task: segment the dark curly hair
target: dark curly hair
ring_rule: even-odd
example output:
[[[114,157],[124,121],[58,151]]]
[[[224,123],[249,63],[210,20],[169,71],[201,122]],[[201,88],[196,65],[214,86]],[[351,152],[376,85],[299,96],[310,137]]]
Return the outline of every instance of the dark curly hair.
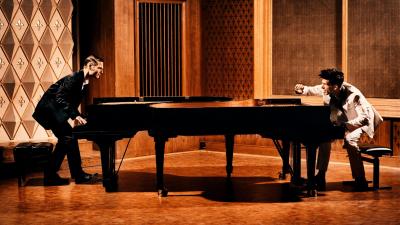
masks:
[[[342,84],[344,80],[344,76],[343,72],[335,68],[333,68],[329,69],[321,70],[320,74],[319,75],[320,78],[328,80],[330,85],[337,85],[340,87]]]

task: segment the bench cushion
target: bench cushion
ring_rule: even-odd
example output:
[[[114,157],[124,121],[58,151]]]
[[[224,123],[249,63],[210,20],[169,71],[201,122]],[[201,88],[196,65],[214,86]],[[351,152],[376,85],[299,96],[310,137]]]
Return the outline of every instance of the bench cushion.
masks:
[[[27,172],[31,171],[36,168],[40,168],[42,169],[48,164],[53,148],[53,144],[48,142],[23,142],[15,146],[13,150],[14,155],[14,159],[16,163],[16,166],[18,178],[18,186],[25,186],[26,176]]]
[[[23,142],[14,147],[14,160],[18,163],[28,163],[32,164],[39,163],[44,160],[47,161],[52,152],[53,148],[53,144],[48,142],[40,142],[36,143],[30,142]]]
[[[24,153],[30,153],[45,154],[50,152],[51,153],[53,148],[53,144],[48,142],[40,142],[36,143],[30,142],[21,142],[23,143],[19,143],[14,149],[14,152],[17,152],[24,151]]]
[[[359,148],[361,153],[370,155],[374,157],[380,157],[384,155],[391,155],[393,154],[393,150],[389,148],[383,146],[370,144],[362,144],[364,145],[360,145]]]

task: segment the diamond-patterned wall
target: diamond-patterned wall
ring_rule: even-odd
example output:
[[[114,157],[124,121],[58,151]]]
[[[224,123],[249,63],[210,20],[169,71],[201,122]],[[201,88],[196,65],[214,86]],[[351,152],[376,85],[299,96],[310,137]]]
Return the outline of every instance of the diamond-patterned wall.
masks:
[[[71,0],[0,0],[0,116],[0,142],[47,138],[52,135],[46,132],[32,117],[35,106],[48,87],[63,76],[72,73],[72,56],[73,44],[71,19],[73,8]]]
[[[225,96],[237,99],[246,99],[253,98],[254,93],[253,62],[253,36],[254,32],[253,21],[254,16],[253,13],[253,0],[243,0],[239,1],[225,0],[208,0],[202,2],[202,18],[204,18],[203,27],[203,60],[202,64],[203,72],[203,94],[211,96]]]

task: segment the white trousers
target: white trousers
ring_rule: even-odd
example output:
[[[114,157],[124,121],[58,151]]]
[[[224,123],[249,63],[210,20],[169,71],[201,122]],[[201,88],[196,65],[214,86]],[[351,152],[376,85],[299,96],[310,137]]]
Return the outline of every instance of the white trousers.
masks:
[[[361,136],[362,132],[363,132],[361,128],[359,128],[351,132],[347,132],[345,133],[344,146],[343,146],[347,151],[349,158],[352,174],[353,178],[357,180],[365,180],[365,173],[363,163],[359,149],[358,144],[358,142]]]
[[[323,174],[325,174],[328,168],[331,150],[331,142],[324,142],[319,145],[318,152],[317,166],[318,173]]]
[[[363,164],[359,150],[358,146],[358,142],[360,138],[363,130],[359,128],[351,132],[346,132],[344,142],[344,147],[347,151],[351,168],[353,178],[358,179],[365,179],[365,173]],[[317,169],[319,173],[326,173],[328,168],[331,149],[331,142],[324,142],[319,145],[317,164]]]

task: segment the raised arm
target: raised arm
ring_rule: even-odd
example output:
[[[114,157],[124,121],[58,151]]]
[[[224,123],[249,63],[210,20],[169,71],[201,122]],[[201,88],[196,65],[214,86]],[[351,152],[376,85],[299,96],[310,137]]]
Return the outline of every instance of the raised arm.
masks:
[[[323,96],[323,90],[321,85],[309,86],[308,86],[301,84],[296,84],[294,89],[296,94],[308,95],[317,96]]]

